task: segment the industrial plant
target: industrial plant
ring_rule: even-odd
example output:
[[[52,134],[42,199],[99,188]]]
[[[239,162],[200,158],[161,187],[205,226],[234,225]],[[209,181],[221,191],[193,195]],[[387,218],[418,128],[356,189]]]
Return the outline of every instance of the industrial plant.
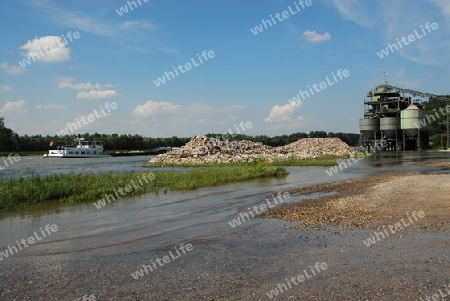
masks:
[[[421,150],[430,148],[430,138],[431,126],[430,115],[425,115],[423,98],[442,100],[450,104],[450,98],[408,89],[391,86],[386,83],[377,86],[367,94],[364,100],[364,118],[360,119],[359,123],[360,127],[360,146],[369,149],[377,149],[377,146],[381,145],[385,146],[384,151],[417,150]],[[447,120],[446,137],[449,137],[448,118],[447,112]],[[448,147],[448,138],[447,140],[447,149]]]

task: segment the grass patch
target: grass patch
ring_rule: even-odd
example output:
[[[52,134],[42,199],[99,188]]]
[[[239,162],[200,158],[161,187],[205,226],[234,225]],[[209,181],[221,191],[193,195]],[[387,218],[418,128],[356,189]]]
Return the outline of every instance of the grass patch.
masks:
[[[91,174],[69,175],[56,175],[14,180],[0,181],[0,211],[11,210],[30,207],[38,204],[54,202],[63,203],[77,203],[101,200],[106,194],[113,194],[121,188],[125,191],[125,187],[133,181],[138,189],[134,189],[123,197],[140,195],[145,193],[172,190],[189,190],[202,187],[215,186],[252,179],[285,176],[289,173],[283,167],[251,166],[246,167],[220,168],[214,168],[181,172],[155,172],[152,181],[145,181],[143,176],[151,173],[127,174]]]
[[[336,166],[339,164],[335,161],[341,157],[334,156],[325,156],[320,158],[314,159],[293,159],[282,160],[274,162],[269,162],[261,160],[254,160],[251,162],[222,163],[210,163],[190,164],[186,163],[180,164],[145,164],[144,167],[160,167],[164,166],[179,167],[224,167],[231,166],[229,167],[238,166],[267,166],[265,167],[274,166],[301,166],[305,167],[310,166],[322,166],[326,167],[331,166]]]
[[[310,166],[322,166],[326,167],[331,166],[337,166],[338,164],[335,160],[331,159],[321,158],[317,158],[319,159],[302,159],[304,160],[296,159],[291,159],[275,162],[271,165],[274,166],[305,166],[303,167]]]

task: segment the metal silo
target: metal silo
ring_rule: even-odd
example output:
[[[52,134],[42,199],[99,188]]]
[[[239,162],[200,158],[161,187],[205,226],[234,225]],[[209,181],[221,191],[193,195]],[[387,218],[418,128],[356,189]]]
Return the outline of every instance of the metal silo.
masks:
[[[373,140],[376,136],[376,132],[380,131],[379,130],[380,124],[380,120],[376,118],[364,118],[359,120],[360,128],[360,132],[364,135],[366,139]]]
[[[419,109],[415,104],[411,104],[404,110],[400,112],[401,118],[400,128],[411,138],[417,137],[420,127],[421,129],[421,122],[424,123],[424,113],[422,109]]]
[[[384,118],[380,118],[380,130],[382,131],[384,136],[388,139],[392,139],[396,138],[397,131],[400,127],[400,118],[396,117],[382,117]]]

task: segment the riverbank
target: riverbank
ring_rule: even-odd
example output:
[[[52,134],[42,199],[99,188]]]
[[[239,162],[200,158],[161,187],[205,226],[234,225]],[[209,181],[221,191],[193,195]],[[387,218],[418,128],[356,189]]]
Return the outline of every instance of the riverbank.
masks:
[[[334,156],[325,156],[315,159],[297,159],[293,158],[271,162],[257,159],[249,162],[226,162],[214,163],[210,162],[206,163],[177,163],[173,162],[165,163],[160,162],[156,163],[147,163],[143,166],[148,167],[213,167],[222,167],[245,166],[283,166],[287,167],[292,166],[302,167],[315,166],[329,167],[338,165],[337,160],[341,158]]]
[[[375,217],[358,225],[341,226],[325,222],[316,226],[295,229],[300,221],[288,222],[278,219],[254,219],[230,235],[220,235],[212,239],[204,239],[200,236],[192,235],[153,246],[155,238],[150,238],[143,242],[144,248],[136,253],[133,248],[141,240],[125,241],[122,249],[117,245],[93,249],[89,244],[81,245],[76,252],[63,253],[42,247],[41,252],[32,256],[12,257],[3,261],[0,273],[0,297],[5,300],[70,300],[82,295],[94,295],[99,300],[300,300],[338,301],[349,300],[420,300],[444,290],[448,286],[450,257],[449,251],[448,204],[445,198],[448,194],[448,175],[389,175],[333,184],[321,184],[290,190],[294,199],[296,193],[313,197],[318,193],[336,191],[342,193],[334,202],[336,209],[329,203],[332,212],[339,213],[340,208],[350,214],[353,207],[366,200],[367,209]],[[393,224],[414,211],[423,211],[425,215],[395,235],[391,235],[369,247],[364,242],[374,234],[374,227]],[[151,265],[151,259],[162,258],[182,242],[192,244],[193,250],[136,280],[130,275],[144,265]],[[309,270],[318,262],[327,264],[327,268],[300,284],[285,288],[280,284]],[[63,235],[63,226],[59,226],[58,235]],[[348,215],[349,221],[359,217]],[[272,293],[278,289],[276,298]],[[271,291],[273,299],[267,296]],[[313,214],[320,214],[320,209]]]
[[[340,228],[352,228],[375,229],[388,225],[403,219],[408,223],[413,212],[423,211],[425,216],[420,222],[425,228],[445,226],[447,230],[450,223],[450,174],[424,175],[393,175],[374,176],[363,179],[319,184],[308,187],[300,188],[289,191],[291,195],[299,194],[306,195],[317,193],[326,193],[335,192],[336,194],[316,199],[312,199],[290,204],[286,204],[263,213],[259,217],[268,218],[277,218],[292,222],[298,221],[297,229],[306,227],[321,228],[334,225]]]

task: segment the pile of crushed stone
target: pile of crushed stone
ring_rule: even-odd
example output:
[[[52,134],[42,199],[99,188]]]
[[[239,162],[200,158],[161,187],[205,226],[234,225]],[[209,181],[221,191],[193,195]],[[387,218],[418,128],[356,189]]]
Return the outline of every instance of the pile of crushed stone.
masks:
[[[344,142],[338,138],[305,138],[284,146],[278,147],[273,147],[265,145],[260,142],[254,142],[245,140],[241,141],[223,141],[215,138],[211,138],[204,136],[199,136],[191,139],[187,144],[180,148],[157,156],[149,161],[149,163],[156,164],[165,164],[169,165],[186,164],[217,163],[227,163],[250,162],[257,160],[261,160],[269,162],[281,161],[291,159],[312,159],[321,157],[326,155],[345,156],[350,156],[354,155],[354,150]]]

